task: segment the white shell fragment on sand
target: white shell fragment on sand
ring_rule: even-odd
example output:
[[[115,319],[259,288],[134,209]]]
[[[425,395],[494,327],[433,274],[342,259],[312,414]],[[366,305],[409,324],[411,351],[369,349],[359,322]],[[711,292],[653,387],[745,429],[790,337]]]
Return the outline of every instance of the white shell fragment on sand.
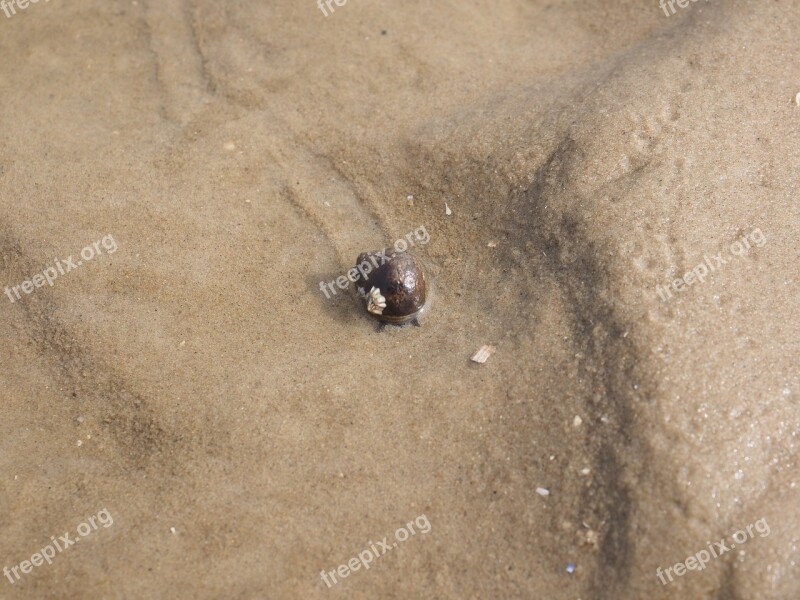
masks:
[[[798,92],[795,98],[795,102],[797,106],[800,106],[800,92]]]
[[[449,207],[447,203],[445,203],[446,215],[449,216],[452,214],[452,210]]]
[[[548,489],[540,487],[536,487],[536,493],[544,497],[549,496],[550,493]]]
[[[496,347],[488,345],[483,345],[471,358],[472,361],[481,364],[485,363],[488,359],[495,351]]]

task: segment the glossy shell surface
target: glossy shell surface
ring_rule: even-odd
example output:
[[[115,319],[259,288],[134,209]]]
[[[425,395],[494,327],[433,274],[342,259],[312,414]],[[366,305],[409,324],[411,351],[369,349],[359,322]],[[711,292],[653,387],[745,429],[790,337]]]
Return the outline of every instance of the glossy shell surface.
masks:
[[[360,253],[355,268],[360,272],[355,284],[359,294],[364,299],[368,312],[374,317],[384,322],[398,324],[410,322],[419,317],[425,307],[426,297],[426,282],[423,267],[420,261],[409,252],[381,251]]]

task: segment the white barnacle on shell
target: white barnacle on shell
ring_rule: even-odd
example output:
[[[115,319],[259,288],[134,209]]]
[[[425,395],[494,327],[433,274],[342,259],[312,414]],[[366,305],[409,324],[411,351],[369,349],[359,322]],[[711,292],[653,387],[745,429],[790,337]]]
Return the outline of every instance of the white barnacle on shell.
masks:
[[[382,315],[383,311],[386,307],[386,300],[384,296],[382,296],[378,288],[373,286],[368,295],[368,304],[367,308],[369,312],[373,314]]]

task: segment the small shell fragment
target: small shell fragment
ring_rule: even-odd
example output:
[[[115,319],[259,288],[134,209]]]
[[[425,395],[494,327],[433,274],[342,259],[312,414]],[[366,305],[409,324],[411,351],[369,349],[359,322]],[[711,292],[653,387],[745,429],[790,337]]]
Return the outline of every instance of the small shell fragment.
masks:
[[[452,211],[449,207],[447,203],[445,203],[446,215],[448,216],[452,215]]]
[[[544,497],[549,496],[550,493],[548,489],[541,487],[537,487],[536,489],[536,493]]]
[[[495,352],[496,346],[484,345],[471,357],[471,361],[481,364],[485,363],[491,355]]]
[[[579,427],[582,423],[583,422],[580,416],[578,415],[577,414],[574,418],[573,423],[574,427]]]

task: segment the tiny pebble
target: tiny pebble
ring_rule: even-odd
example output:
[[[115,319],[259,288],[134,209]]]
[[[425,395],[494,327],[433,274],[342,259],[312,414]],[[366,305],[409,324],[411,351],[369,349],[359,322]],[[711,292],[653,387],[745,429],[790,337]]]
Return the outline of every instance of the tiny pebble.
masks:
[[[82,446],[82,443],[84,443],[80,440],[77,441],[77,446],[80,446],[78,447]]]
[[[540,487],[536,487],[536,493],[544,497],[548,496],[550,493],[548,489]]]
[[[173,533],[171,534],[176,534],[176,530],[174,526],[170,528],[170,531]]]
[[[796,105],[799,106],[800,106],[800,92],[798,92],[795,98]]]
[[[590,474],[591,470],[589,467],[585,467],[580,471],[581,475],[586,475]]]
[[[576,415],[574,418],[573,425],[576,427],[578,427],[582,424],[582,420],[580,416]]]
[[[450,216],[452,213],[452,211],[447,204],[448,203],[445,203],[446,213],[447,216]]]
[[[497,243],[494,241],[489,241],[487,245],[488,247],[493,248],[497,246]]]
[[[575,563],[571,562],[569,563],[567,563],[566,570],[566,572],[571,574],[572,573],[575,571],[576,565]]]

